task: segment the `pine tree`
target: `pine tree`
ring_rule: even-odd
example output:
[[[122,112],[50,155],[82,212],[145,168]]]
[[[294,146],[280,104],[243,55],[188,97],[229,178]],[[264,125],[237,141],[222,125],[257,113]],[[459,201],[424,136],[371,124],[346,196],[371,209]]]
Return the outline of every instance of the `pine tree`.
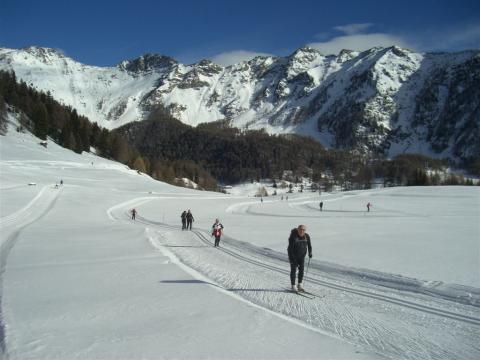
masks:
[[[163,173],[163,177],[164,181],[170,183],[174,183],[175,179],[175,174],[174,170],[172,166],[167,166],[164,171]]]
[[[152,165],[151,175],[152,177],[158,180],[162,180],[163,178],[163,166],[161,162],[157,161]]]
[[[32,119],[34,122],[34,134],[42,140],[46,140],[47,138],[49,127],[47,110],[44,104],[40,102],[35,104]]]
[[[141,156],[138,156],[135,160],[133,164],[133,168],[141,172],[146,173],[146,168],[144,160]]]
[[[99,150],[99,155],[105,157],[109,157],[111,152],[110,145],[111,140],[110,137],[109,131],[106,129],[102,129],[99,137],[97,145],[97,149]]]
[[[89,122],[85,120],[83,122],[82,120],[82,125],[79,131],[79,137],[82,144],[82,150],[88,152],[90,151],[90,129],[91,127]]]
[[[70,131],[66,136],[67,136],[66,141],[64,145],[65,147],[74,151],[77,147],[77,145],[74,134]]]
[[[97,146],[100,136],[102,130],[101,129],[95,121],[91,126],[90,132],[90,136],[89,141],[92,146]]]
[[[111,147],[112,147],[112,157],[116,160],[123,163],[127,163],[130,159],[129,149],[127,143],[122,137],[118,136],[114,136]]]
[[[6,112],[7,107],[4,99],[2,95],[0,93],[0,135],[2,135],[6,133],[7,125],[6,127],[7,115],[7,110]]]

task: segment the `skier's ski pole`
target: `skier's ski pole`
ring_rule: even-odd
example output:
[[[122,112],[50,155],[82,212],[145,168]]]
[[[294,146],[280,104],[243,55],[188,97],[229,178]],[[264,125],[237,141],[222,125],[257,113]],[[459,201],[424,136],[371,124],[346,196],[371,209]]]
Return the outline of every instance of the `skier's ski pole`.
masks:
[[[306,280],[308,272],[310,260],[310,257],[309,257],[307,265],[307,268],[305,272],[305,277],[304,282],[305,284]]]

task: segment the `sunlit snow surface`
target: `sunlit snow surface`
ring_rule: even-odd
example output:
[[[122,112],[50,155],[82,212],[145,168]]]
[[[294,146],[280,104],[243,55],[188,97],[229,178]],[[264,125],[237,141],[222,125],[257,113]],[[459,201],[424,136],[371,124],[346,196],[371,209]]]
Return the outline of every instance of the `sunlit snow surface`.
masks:
[[[280,189],[277,197],[253,198],[249,187],[233,189],[231,195],[188,190],[159,183],[120,164],[90,155],[78,155],[50,143],[47,150],[38,144],[38,139],[11,130],[6,137],[0,137],[1,315],[1,348],[5,359],[27,359],[289,358],[344,359],[386,358],[421,359],[477,359],[480,355],[479,225],[480,193],[478,187],[418,187],[321,194],[325,209],[319,212],[319,193],[304,192],[285,195]],[[312,238],[313,254],[304,286],[318,297],[310,299],[286,292],[289,282],[286,250],[289,231],[299,224],[305,224]],[[225,235],[218,249],[213,248],[209,230],[216,216],[225,225]],[[190,208],[195,218],[192,231],[181,231],[179,213]],[[134,207],[139,211],[136,222],[131,220],[128,211]],[[374,204],[367,214],[366,202]]]

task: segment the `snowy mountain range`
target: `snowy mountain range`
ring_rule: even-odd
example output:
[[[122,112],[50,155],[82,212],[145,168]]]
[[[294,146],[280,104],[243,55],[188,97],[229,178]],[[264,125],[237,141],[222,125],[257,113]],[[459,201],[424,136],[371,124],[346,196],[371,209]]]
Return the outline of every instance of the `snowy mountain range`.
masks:
[[[257,57],[249,61],[223,67],[206,60],[185,66],[169,56],[148,54],[133,60],[123,61],[115,67],[96,67],[82,64],[53,49],[38,47],[20,49],[0,49],[0,69],[15,71],[17,78],[41,91],[49,91],[55,99],[76,109],[81,114],[107,128],[116,128],[127,123],[146,119],[153,108],[162,105],[183,122],[191,125],[225,119],[229,120],[232,126],[251,129],[265,129],[270,133],[298,133],[314,137],[327,147],[348,148],[385,154],[391,156],[405,152],[416,152],[437,157],[450,157],[457,160],[480,156],[480,50],[451,53],[417,53],[397,47],[375,48],[362,52],[345,50],[336,55],[325,56],[315,49],[304,47],[285,57]]]

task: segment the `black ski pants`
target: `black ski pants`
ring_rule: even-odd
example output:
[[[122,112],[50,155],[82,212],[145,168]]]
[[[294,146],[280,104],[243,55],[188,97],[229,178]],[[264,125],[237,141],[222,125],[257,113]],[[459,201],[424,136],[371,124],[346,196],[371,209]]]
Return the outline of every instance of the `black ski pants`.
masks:
[[[182,221],[182,230],[186,229],[186,218],[185,221],[183,218]]]
[[[219,246],[220,240],[220,236],[215,236],[215,245],[213,246],[217,247]]]
[[[186,229],[190,229],[191,231],[192,227],[192,220],[188,220],[187,218],[187,222]]]
[[[296,271],[298,267],[298,283],[302,283],[304,275],[304,262],[305,258],[300,258],[302,259],[296,259],[292,262],[290,264],[291,268],[290,277],[292,286],[293,285],[295,285],[296,275]]]

